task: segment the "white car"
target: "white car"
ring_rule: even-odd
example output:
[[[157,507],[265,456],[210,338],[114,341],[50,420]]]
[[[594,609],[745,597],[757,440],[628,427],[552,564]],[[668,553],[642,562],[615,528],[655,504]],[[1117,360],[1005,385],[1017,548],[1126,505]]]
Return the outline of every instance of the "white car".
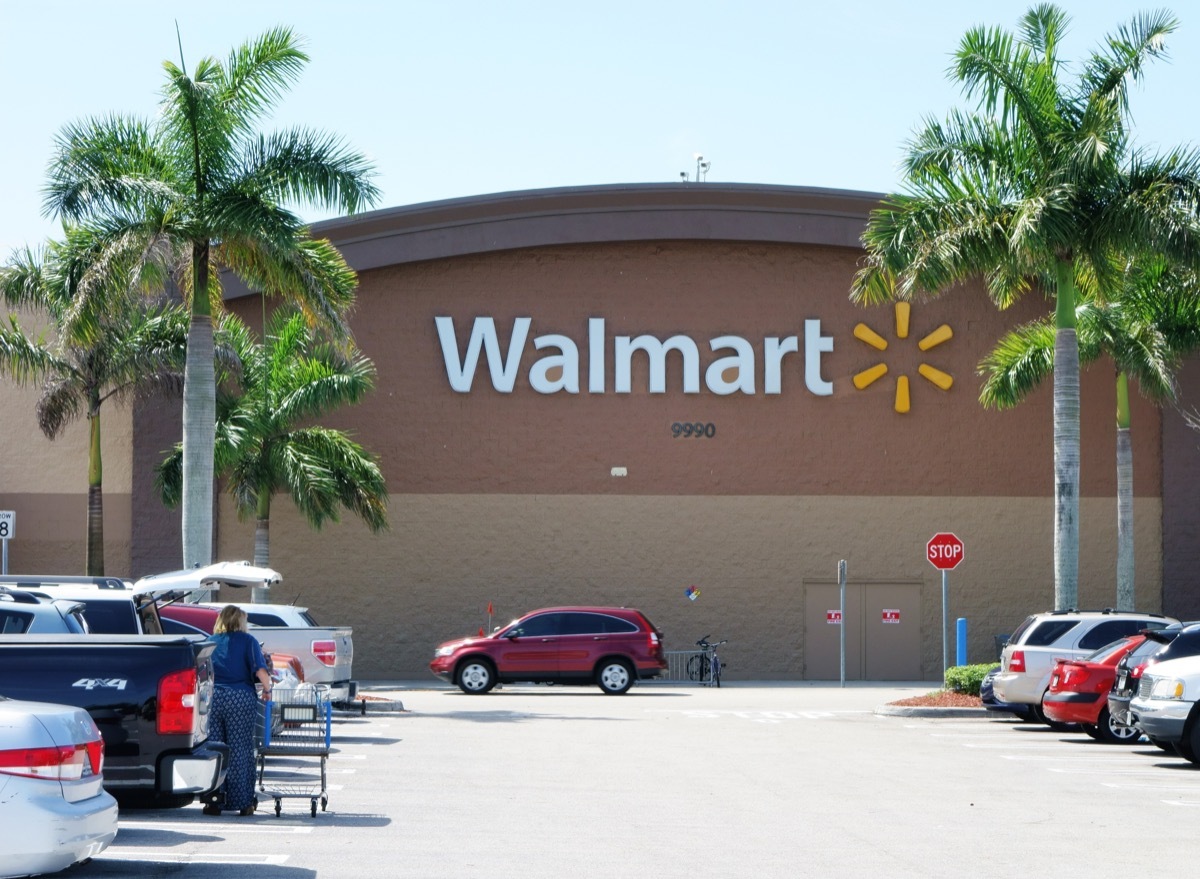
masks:
[[[0,879],[56,872],[91,858],[109,846],[117,834],[118,807],[115,799],[102,788],[104,747],[98,727],[84,709],[47,703],[12,700],[0,696],[0,817],[5,831],[0,836]]]
[[[1193,763],[1200,763],[1200,660],[1200,656],[1187,656],[1163,661],[1148,667],[1141,677],[1136,695],[1131,699],[1129,709],[1132,724],[1138,727],[1156,744],[1174,748],[1179,754]]]
[[[1158,614],[1133,612],[1064,610],[1030,615],[1011,635],[1001,654],[1001,668],[992,681],[995,698],[1003,702],[1027,706],[1031,715],[1040,721],[1047,722],[1041,705],[1057,658],[1082,658],[1102,646],[1145,629],[1161,628],[1179,621]]]

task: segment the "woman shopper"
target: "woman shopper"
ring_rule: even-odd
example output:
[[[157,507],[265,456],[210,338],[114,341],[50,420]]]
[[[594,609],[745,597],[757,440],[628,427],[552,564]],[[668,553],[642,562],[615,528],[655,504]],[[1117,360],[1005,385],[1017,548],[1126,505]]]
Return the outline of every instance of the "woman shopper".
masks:
[[[220,814],[223,809],[236,811],[241,815],[253,815],[257,804],[254,794],[255,780],[255,732],[257,717],[256,681],[262,684],[262,699],[270,700],[271,679],[260,644],[247,631],[247,617],[243,609],[229,604],[222,609],[215,624],[212,639],[217,644],[213,654],[215,690],[210,722],[210,737],[228,745],[229,758],[225,781],[215,802],[208,803],[203,810],[205,814]]]

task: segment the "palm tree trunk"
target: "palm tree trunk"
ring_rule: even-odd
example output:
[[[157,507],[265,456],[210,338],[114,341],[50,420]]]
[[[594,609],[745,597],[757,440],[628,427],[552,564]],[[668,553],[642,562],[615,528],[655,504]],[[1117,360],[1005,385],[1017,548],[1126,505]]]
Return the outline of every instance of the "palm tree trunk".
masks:
[[[254,550],[254,564],[266,568],[269,564],[269,536],[270,496],[269,490],[261,490],[258,495]],[[264,587],[253,587],[251,602],[269,602],[269,591]]]
[[[1054,367],[1054,434],[1055,524],[1054,539],[1055,609],[1061,610],[1078,607],[1080,432],[1079,362],[1078,341],[1075,326],[1076,288],[1071,260],[1060,260],[1057,265],[1056,324]]]
[[[207,242],[193,245],[193,279],[192,304],[184,376],[183,425],[183,491],[182,498],[183,568],[189,568],[210,564],[212,560],[213,489],[215,433],[215,375],[213,329],[208,289],[209,267],[208,261],[209,249]]]
[[[1132,611],[1135,607],[1135,586],[1133,516],[1133,457],[1131,441],[1131,418],[1127,375],[1122,371],[1117,378],[1117,587],[1116,606],[1118,610]]]
[[[101,427],[98,400],[93,400],[88,414],[89,434],[87,524],[86,551],[86,572],[88,576],[104,576],[104,548],[101,439]]]

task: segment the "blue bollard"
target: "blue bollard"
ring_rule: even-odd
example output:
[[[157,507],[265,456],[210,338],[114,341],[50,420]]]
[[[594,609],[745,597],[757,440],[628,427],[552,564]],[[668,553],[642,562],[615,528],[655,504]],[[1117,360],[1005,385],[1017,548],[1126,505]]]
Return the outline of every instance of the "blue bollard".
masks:
[[[967,664],[967,618],[958,618],[956,622],[956,665],[963,666]]]

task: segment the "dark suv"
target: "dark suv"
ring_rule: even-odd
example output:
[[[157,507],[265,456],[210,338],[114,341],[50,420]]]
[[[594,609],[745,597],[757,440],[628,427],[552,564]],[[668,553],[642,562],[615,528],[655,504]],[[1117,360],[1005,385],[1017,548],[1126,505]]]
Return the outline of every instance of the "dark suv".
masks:
[[[485,636],[463,638],[439,644],[429,668],[437,676],[458,685],[467,694],[487,693],[499,683],[528,682],[599,686],[605,694],[624,694],[636,680],[658,677],[667,669],[661,634],[642,612],[628,608],[577,606],[538,609]]]

